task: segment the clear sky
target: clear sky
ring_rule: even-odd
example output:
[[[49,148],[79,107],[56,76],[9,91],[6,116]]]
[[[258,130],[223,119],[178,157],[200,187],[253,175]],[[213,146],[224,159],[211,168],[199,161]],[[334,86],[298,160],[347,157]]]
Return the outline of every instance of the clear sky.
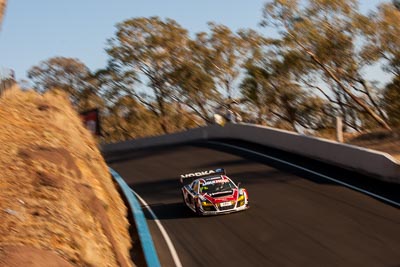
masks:
[[[27,70],[41,61],[57,56],[78,58],[92,70],[105,67],[107,58],[104,49],[106,45],[106,40],[114,36],[115,24],[130,18],[156,16],[174,19],[192,34],[201,31],[207,30],[207,22],[212,21],[226,25],[235,31],[241,28],[252,28],[267,35],[266,30],[258,26],[262,16],[261,10],[266,0],[203,0],[199,1],[179,0],[116,0],[112,1],[98,0],[8,0],[8,5],[0,36],[0,67],[11,68],[15,70],[17,80],[25,79]],[[360,0],[363,10],[372,8],[382,1],[374,0]]]

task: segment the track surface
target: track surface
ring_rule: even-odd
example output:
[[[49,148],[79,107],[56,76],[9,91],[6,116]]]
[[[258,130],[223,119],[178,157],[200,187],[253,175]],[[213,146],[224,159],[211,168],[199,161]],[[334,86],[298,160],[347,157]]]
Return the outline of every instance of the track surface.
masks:
[[[331,182],[308,175],[257,157],[213,144],[194,144],[171,147],[154,148],[150,150],[135,151],[110,164],[142,198],[147,201],[168,232],[175,246],[183,266],[392,266],[400,266],[400,210],[383,202]],[[224,167],[233,180],[242,182],[249,192],[251,209],[243,212],[220,216],[206,217],[196,217],[182,204],[179,180],[179,174],[200,170],[217,168]],[[149,215],[148,221],[162,265],[173,266],[171,257],[159,232]]]

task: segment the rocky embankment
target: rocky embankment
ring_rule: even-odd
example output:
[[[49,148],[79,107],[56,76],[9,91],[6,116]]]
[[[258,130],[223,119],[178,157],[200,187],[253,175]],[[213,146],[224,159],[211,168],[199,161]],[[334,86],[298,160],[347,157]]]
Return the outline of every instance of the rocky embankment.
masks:
[[[15,88],[4,93],[0,101],[0,266],[133,266],[129,253],[131,242],[128,230],[127,210],[110,176],[106,165],[91,134],[84,128],[78,116],[62,93],[54,93],[41,95],[31,91],[23,92]]]

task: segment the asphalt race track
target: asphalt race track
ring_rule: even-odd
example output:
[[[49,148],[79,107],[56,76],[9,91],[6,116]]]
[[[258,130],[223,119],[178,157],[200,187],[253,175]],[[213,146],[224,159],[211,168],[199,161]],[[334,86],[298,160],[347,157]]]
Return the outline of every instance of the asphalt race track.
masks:
[[[109,163],[150,206],[170,236],[183,266],[386,266],[391,267],[400,266],[400,209],[396,206],[319,177],[249,153],[212,143],[200,143],[169,147],[162,147],[129,152],[114,158],[107,157]],[[243,212],[211,217],[196,217],[188,208],[184,207],[181,199],[179,174],[202,170],[214,169],[220,167],[225,168],[228,176],[236,182],[240,181],[249,193],[251,208]],[[305,165],[337,179],[343,179],[372,190],[399,203],[400,193],[399,186],[371,182],[368,178],[285,154],[265,148],[258,148],[254,145],[231,142],[231,144],[243,146]],[[162,266],[175,266],[165,242],[151,217],[146,214]]]

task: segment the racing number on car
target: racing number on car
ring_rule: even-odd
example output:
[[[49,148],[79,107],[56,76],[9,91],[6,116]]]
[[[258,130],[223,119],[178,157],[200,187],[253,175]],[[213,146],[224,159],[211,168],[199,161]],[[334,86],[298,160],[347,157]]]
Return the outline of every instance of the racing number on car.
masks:
[[[231,202],[223,202],[219,204],[221,205],[219,206],[224,207],[232,205]]]

